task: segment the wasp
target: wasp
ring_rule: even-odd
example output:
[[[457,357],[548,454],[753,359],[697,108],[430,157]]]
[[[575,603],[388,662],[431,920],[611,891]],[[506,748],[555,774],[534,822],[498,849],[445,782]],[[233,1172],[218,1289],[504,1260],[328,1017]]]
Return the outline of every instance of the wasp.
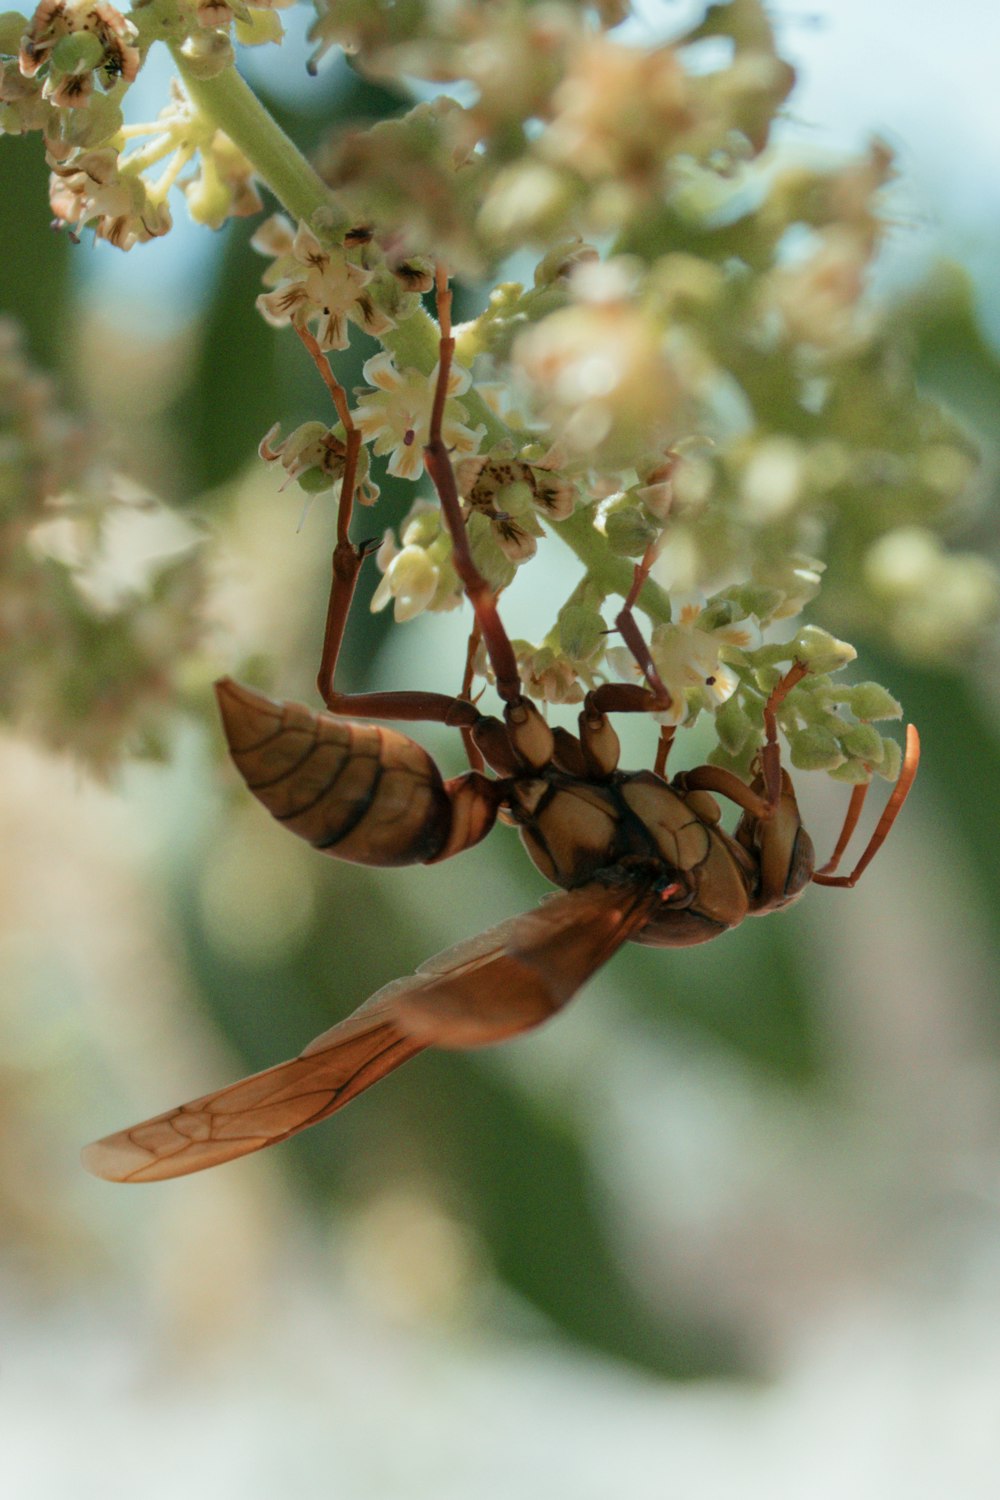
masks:
[[[425,459],[451,533],[453,552],[504,706],[502,718],[481,714],[469,695],[472,653],[461,696],[422,692],[338,693],[333,673],[365,548],[348,539],[353,475],[359,444],[343,393],[315,345],[310,348],[338,405],[348,438],[319,688],[329,712],[272,699],[226,678],[216,685],[230,755],[252,794],[289,830],[334,857],[378,867],[440,862],[478,844],[500,818],[517,825],[529,858],[560,891],[535,908],[448,949],[371,996],[355,1012],[313,1040],[299,1056],[98,1141],[82,1153],[86,1168],[109,1181],[144,1182],[176,1177],[253,1153],[320,1121],[428,1046],[465,1050],[501,1041],[548,1021],[627,940],[658,947],[685,947],[713,939],[750,917],[778,910],[797,900],[809,883],[852,888],[888,835],[916,776],[920,738],[909,725],[901,774],[870,840],[849,876],[835,873],[860,816],[867,786],[856,787],[833,856],[819,869],[777,741],[777,710],[808,667],[795,661],[764,703],[764,742],[750,783],[722,768],[704,765],[666,780],[664,740],[655,770],[623,771],[610,714],[660,711],[670,702],[632,612],[645,578],[644,561],[615,623],[643,671],[645,684],[600,684],[585,697],[576,734],[550,726],[521,688],[514,652],[498,615],[495,597],[472,561],[450,460],[440,435],[452,350],[448,279],[439,271],[440,364]],[[429,754],[406,734],[359,719],[442,722],[461,729],[472,769],[446,780]],[[741,809],[733,834],[721,827],[719,796]]]

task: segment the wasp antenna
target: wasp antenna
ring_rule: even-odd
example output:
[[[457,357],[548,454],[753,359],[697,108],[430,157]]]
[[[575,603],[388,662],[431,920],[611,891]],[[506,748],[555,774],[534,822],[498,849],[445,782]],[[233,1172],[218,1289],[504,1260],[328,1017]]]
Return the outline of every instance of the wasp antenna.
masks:
[[[858,798],[856,806],[854,794],[845,825],[846,835],[842,832],[834,857],[822,871],[813,874],[814,883],[844,888],[853,887],[885,841],[913,785],[920,759],[920,740],[916,727],[911,724],[907,727],[903,765],[898,780],[865,850],[849,876],[836,876],[824,872],[835,865],[853,829],[851,822],[852,811],[856,823],[863,797]]]
[[[855,785],[852,791],[850,801],[841,832],[833,852],[827,863],[814,873],[813,879],[834,874],[856,828],[871,785],[869,781]]]

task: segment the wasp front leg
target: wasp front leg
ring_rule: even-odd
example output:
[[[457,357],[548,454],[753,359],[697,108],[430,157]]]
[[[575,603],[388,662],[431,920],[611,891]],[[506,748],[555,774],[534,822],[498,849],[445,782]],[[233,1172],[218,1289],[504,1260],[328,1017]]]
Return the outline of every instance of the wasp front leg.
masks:
[[[451,324],[451,291],[445,269],[438,264],[436,275],[437,305],[441,333],[438,372],[424,461],[438,494],[445,522],[452,542],[453,562],[469,600],[493,670],[499,695],[509,707],[521,704],[523,694],[514,650],[498,613],[495,595],[476,566],[471,554],[454,472],[442,435],[445,406],[455,347]]]

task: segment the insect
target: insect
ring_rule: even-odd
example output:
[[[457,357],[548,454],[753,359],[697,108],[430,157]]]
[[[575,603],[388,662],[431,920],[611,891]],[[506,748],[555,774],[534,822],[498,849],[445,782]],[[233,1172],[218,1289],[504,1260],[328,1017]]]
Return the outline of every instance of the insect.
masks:
[[[87,1169],[111,1181],[142,1182],[176,1177],[252,1153],[322,1120],[426,1047],[471,1048],[501,1041],[549,1020],[626,941],[666,947],[695,945],[796,900],[809,883],[852,887],[886,838],[916,775],[920,739],[910,725],[901,775],[861,857],[849,876],[835,873],[861,812],[867,786],[855,788],[833,857],[818,870],[789,776],[780,763],[777,708],[808,669],[797,661],[773,689],[764,707],[764,743],[752,782],[707,765],[666,780],[663,750],[654,770],[622,771],[610,713],[654,711],[670,703],[631,611],[645,578],[642,565],[615,623],[643,671],[647,684],[602,684],[586,695],[576,735],[551,727],[521,689],[515,658],[490,592],[470,556],[451,464],[439,433],[452,351],[447,280],[438,275],[441,359],[425,460],[451,533],[455,559],[505,705],[502,719],[485,715],[464,695],[406,692],[342,695],[333,686],[335,664],[365,549],[349,541],[350,500],[359,439],[326,361],[313,350],[345,421],[347,458],[319,685],[331,713],[276,701],[225,678],[216,689],[231,756],[257,800],[291,830],[334,857],[380,866],[439,862],[479,843],[500,816],[518,825],[530,859],[562,891],[531,910],[435,956],[410,976],[389,983],[292,1059],[91,1144],[82,1155]],[[443,722],[461,729],[473,769],[446,781],[427,752],[398,730],[340,717],[346,713],[366,718]],[[720,825],[719,795],[735,803],[742,813],[733,835]]]

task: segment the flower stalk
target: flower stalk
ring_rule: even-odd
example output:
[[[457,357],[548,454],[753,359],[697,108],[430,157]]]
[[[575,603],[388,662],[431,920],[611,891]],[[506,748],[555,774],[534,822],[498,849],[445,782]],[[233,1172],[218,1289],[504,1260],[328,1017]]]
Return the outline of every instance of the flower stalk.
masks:
[[[226,66],[213,77],[201,77],[192,69],[180,46],[170,43],[171,54],[188,95],[197,109],[217,125],[250,162],[255,173],[293,218],[309,226],[330,229],[338,222],[347,227],[326,184],[245,82],[234,65]]]

